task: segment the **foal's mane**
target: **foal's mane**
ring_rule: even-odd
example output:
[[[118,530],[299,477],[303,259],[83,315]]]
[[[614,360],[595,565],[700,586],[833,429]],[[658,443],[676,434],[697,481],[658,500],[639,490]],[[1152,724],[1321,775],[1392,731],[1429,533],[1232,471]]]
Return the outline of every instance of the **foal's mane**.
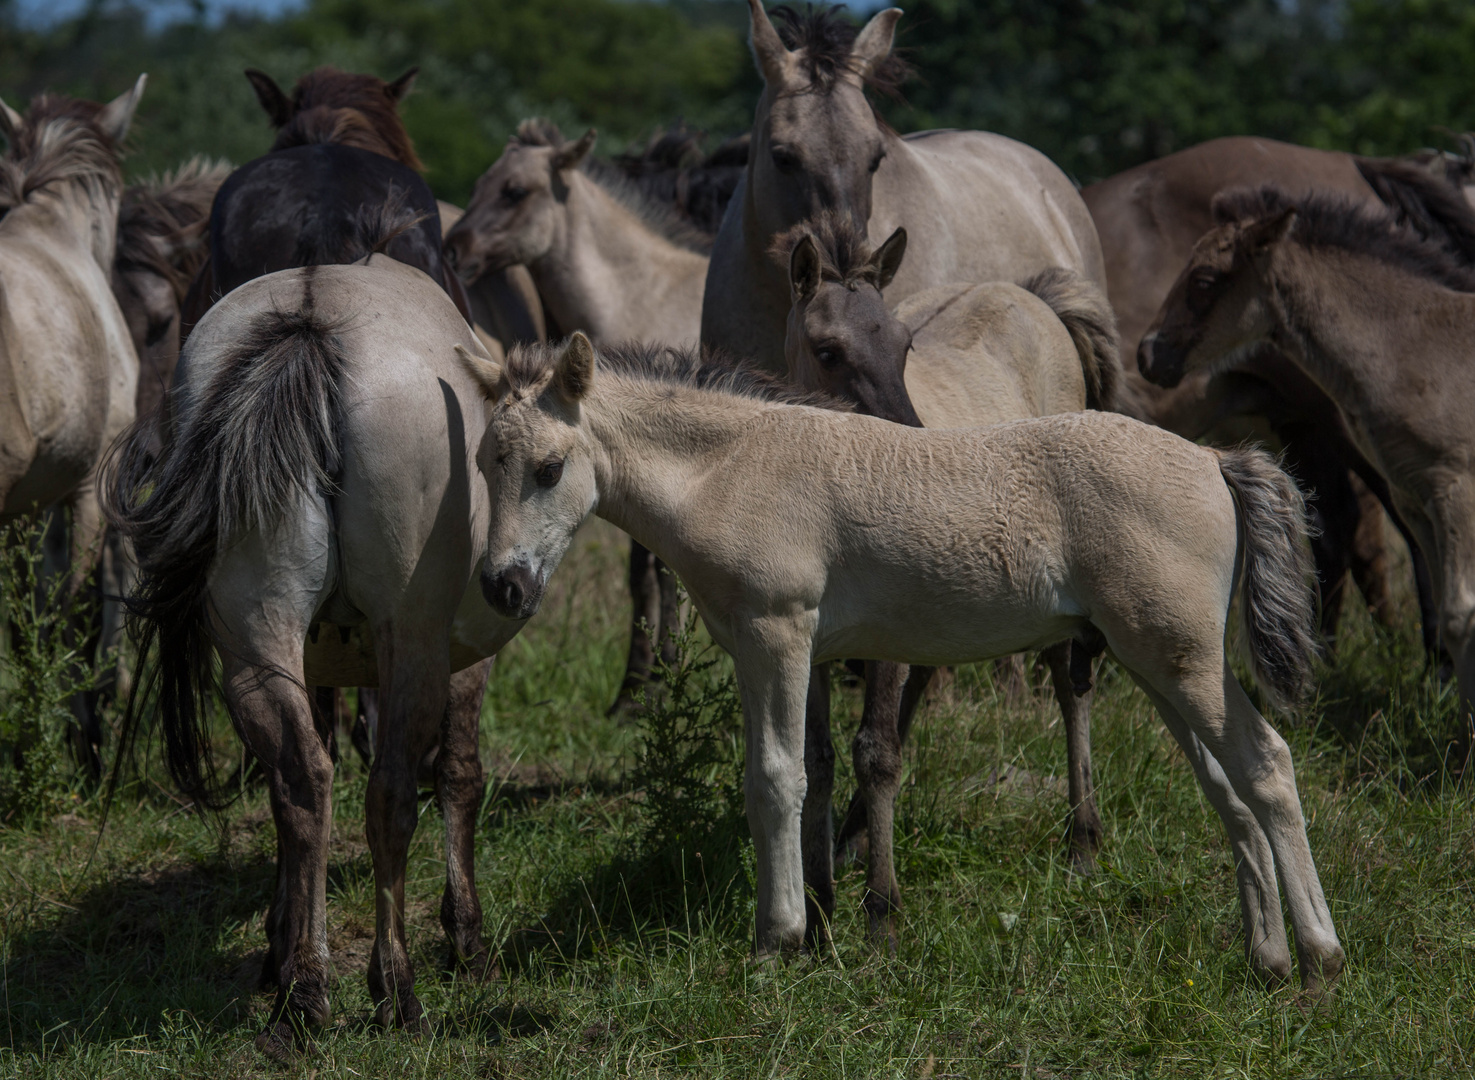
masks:
[[[279,130],[272,151],[313,144],[343,145],[381,154],[418,171],[424,168],[400,117],[388,83],[373,75],[350,73],[324,65],[302,76],[295,85],[291,98],[291,116]]]
[[[50,184],[69,181],[83,184],[92,199],[115,197],[122,186],[118,144],[96,124],[104,106],[95,102],[44,93],[33,99],[23,125],[17,130],[5,155],[0,160],[0,214],[25,203],[32,193]]]
[[[1309,247],[1328,247],[1365,255],[1460,292],[1475,292],[1475,268],[1462,261],[1444,245],[1399,224],[1398,218],[1391,211],[1367,207],[1343,196],[1318,193],[1294,198],[1273,183],[1257,188],[1232,190],[1220,193],[1213,201],[1213,215],[1220,224],[1266,220],[1293,208],[1298,216],[1289,238]]]
[[[805,72],[812,86],[822,92],[831,91],[838,76],[847,72],[860,75],[865,86],[889,97],[899,98],[902,86],[912,74],[911,66],[894,53],[881,62],[872,73],[864,74],[857,70],[852,60],[852,48],[860,29],[841,15],[847,5],[821,6],[807,3],[803,12],[787,4],[773,8],[769,14],[776,20],[776,28],[785,46],[800,53]]]
[[[853,406],[824,394],[804,391],[766,371],[709,351],[644,343],[623,343],[596,348],[596,371],[661,386],[678,387],[773,404],[810,406],[837,411],[850,411]],[[508,355],[504,372],[510,391],[528,394],[539,392],[551,376],[564,348],[563,344],[517,344]]]
[[[675,206],[653,197],[648,190],[619,167],[587,156],[580,166],[580,171],[654,232],[674,245],[701,255],[710,255],[713,238],[684,220]],[[568,143],[557,124],[543,118],[531,118],[520,123],[511,142],[519,147],[548,147],[556,152]]]
[[[774,237],[768,252],[787,272],[793,250],[805,236],[813,237],[820,256],[820,276],[822,281],[839,283],[853,290],[860,284],[871,284],[879,289],[878,270],[869,263],[874,252],[865,233],[856,226],[850,216],[831,210],[825,210]]]
[[[216,191],[232,169],[228,164],[197,155],[174,171],[125,188],[119,210],[115,264],[120,269],[144,269],[166,280],[181,303],[208,251],[205,230]]]

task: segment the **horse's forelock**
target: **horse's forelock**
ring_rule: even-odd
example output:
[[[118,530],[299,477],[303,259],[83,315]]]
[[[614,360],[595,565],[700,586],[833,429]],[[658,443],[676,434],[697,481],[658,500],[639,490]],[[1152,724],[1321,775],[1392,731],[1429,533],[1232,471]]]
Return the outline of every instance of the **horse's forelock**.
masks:
[[[520,122],[511,141],[517,145],[524,147],[546,147],[556,150],[561,148],[567,141],[556,123],[547,119],[534,117]]]
[[[911,68],[902,58],[894,54],[888,56],[867,74],[859,70],[852,57],[853,47],[860,29],[841,15],[847,5],[818,6],[807,4],[803,12],[785,3],[770,10],[780,37],[786,47],[799,53],[805,74],[812,86],[828,91],[843,73],[860,76],[866,86],[890,97],[899,97],[901,86],[912,76]]]
[[[22,127],[15,132],[5,157],[0,160],[0,210],[23,204],[32,192],[54,182],[74,180],[107,194],[117,195],[122,185],[118,143],[96,123],[103,105],[62,95],[42,94],[33,100]]]

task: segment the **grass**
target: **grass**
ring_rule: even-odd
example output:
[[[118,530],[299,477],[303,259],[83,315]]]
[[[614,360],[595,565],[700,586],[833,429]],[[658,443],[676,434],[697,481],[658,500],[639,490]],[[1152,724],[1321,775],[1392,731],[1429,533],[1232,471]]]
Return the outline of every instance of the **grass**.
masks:
[[[832,954],[763,968],[749,962],[750,900],[744,873],[704,873],[723,853],[684,851],[685,888],[660,896],[649,887],[671,854],[644,854],[642,801],[626,780],[637,768],[638,730],[603,718],[617,687],[624,654],[623,546],[602,524],[582,532],[538,619],[498,660],[483,719],[483,751],[492,780],[477,859],[488,941],[506,943],[503,979],[483,985],[440,976],[440,826],[428,802],[409,862],[409,944],[436,1034],[418,1039],[372,1030],[364,972],[373,924],[372,874],[363,836],[364,769],[348,757],[338,772],[328,918],[336,972],[332,1025],[292,1067],[273,1066],[251,1047],[271,999],[255,992],[275,841],[263,798],[249,797],[214,828],[152,784],[121,801],[89,867],[99,807],[86,799],[68,813],[0,832],[0,1075],[48,1077],[358,1077],[777,1076],[1216,1077],[1449,1076],[1475,1072],[1475,809],[1468,790],[1443,781],[1437,755],[1453,720],[1453,695],[1426,678],[1411,609],[1397,634],[1376,633],[1362,611],[1347,615],[1340,654],[1299,726],[1281,723],[1293,746],[1313,850],[1350,961],[1334,1002],[1309,1011],[1293,988],[1266,993],[1247,976],[1228,842],[1178,751],[1130,680],[1108,670],[1101,679],[1094,719],[1096,776],[1107,834],[1100,872],[1083,883],[1064,874],[1064,749],[1054,705],[1042,691],[1012,703],[996,690],[989,665],[964,668],[926,704],[909,751],[896,828],[905,911],[899,956],[879,956],[866,945],[859,867],[842,870]],[[838,799],[853,790],[845,747],[859,712],[859,690],[844,685],[837,695]]]

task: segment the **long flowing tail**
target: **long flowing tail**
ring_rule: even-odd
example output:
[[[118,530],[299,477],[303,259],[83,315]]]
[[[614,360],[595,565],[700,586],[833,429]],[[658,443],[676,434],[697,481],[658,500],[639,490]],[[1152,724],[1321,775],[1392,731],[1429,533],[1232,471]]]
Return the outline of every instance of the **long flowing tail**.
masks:
[[[1241,539],[1241,614],[1254,676],[1278,708],[1288,709],[1301,699],[1310,685],[1312,662],[1317,652],[1313,593],[1309,583],[1314,572],[1306,539],[1308,530],[1304,497],[1292,478],[1264,450],[1244,447],[1217,451],[1222,474],[1238,504]]]
[[[140,687],[145,701],[156,690],[170,773],[181,790],[203,805],[216,808],[229,801],[216,782],[206,731],[208,698],[215,680],[207,601],[207,574],[219,551],[248,530],[276,525],[302,496],[332,490],[339,469],[341,396],[345,357],[331,323],[314,314],[309,281],[299,312],[264,312],[215,368],[216,375],[177,411],[171,441],[155,459],[147,421],[142,419],[113,447],[103,488],[104,509],[111,524],[132,541],[138,560],[139,586],[127,603],[142,665],[154,647],[153,667],[136,679],[119,745],[120,765],[135,726]]]
[[[1021,287],[1032,293],[1048,304],[1069,332],[1079,354],[1087,392],[1087,406],[1092,409],[1111,410],[1114,406],[1120,379],[1119,358],[1119,337],[1114,313],[1104,293],[1088,279],[1066,268],[1054,267],[1040,272],[1020,283]]]

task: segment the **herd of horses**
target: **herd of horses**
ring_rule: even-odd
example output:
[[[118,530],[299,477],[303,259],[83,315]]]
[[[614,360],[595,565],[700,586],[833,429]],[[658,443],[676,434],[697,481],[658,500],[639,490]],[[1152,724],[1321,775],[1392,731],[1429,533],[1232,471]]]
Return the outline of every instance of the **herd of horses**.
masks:
[[[1088,874],[1103,834],[1090,772],[1090,706],[1095,664],[1107,652],[1145,692],[1188,758],[1233,847],[1249,966],[1272,984],[1292,975],[1282,883],[1304,986],[1320,993],[1344,962],[1306,837],[1289,748],[1230,672],[1224,634],[1235,598],[1253,673],[1271,703],[1293,707],[1334,632],[1349,572],[1378,618],[1391,619],[1384,514],[1409,539],[1429,654],[1459,685],[1464,760],[1475,680],[1475,385],[1467,354],[1475,322],[1475,176],[1455,154],[1377,160],[1248,138],[1218,139],[1080,190],[1040,152],[994,133],[891,131],[866,95],[897,88],[909,72],[893,52],[895,8],[856,28],[829,9],[768,11],[751,0],[751,47],[764,84],[751,131],[704,160],[683,128],[608,164],[543,120],[523,123],[462,211],[434,200],[396,106],[414,82],[317,69],[286,93],[263,72],[246,72],[278,135],[268,153],[238,169],[195,160],[165,178],[125,190],[117,161],[145,81],[107,105],[42,94],[23,116],[0,103],[8,150],[0,165],[0,486],[4,515],[64,507],[74,592],[94,574],[130,614],[140,650],[122,742],[152,702],[176,783],[202,807],[223,803],[206,724],[217,691],[270,794],[279,847],[262,980],[278,997],[259,1046],[283,1056],[329,1017],[325,896],[340,687],[360,687],[352,742],[371,764],[365,805],[377,909],[368,981],[380,1025],[423,1027],[404,931],[404,880],[420,785],[432,782],[447,830],[442,916],[453,967],[483,978],[494,969],[474,879],[474,838],[484,787],[477,726],[493,656],[532,618],[576,528],[596,513],[631,536],[632,642],[617,709],[627,708],[672,637],[679,576],[712,636],[733,656],[744,713],[746,805],[756,853],[755,951],[762,957],[821,944],[834,909],[834,853],[868,833],[865,905],[875,939],[895,947],[900,899],[890,835],[904,739],[937,666],[1040,651],[1065,720],[1074,869]],[[853,748],[859,792],[835,831],[827,663],[863,660],[866,700]],[[1272,432],[1285,454],[1199,444],[1250,425]],[[78,704],[78,752],[100,769],[96,708]]]

